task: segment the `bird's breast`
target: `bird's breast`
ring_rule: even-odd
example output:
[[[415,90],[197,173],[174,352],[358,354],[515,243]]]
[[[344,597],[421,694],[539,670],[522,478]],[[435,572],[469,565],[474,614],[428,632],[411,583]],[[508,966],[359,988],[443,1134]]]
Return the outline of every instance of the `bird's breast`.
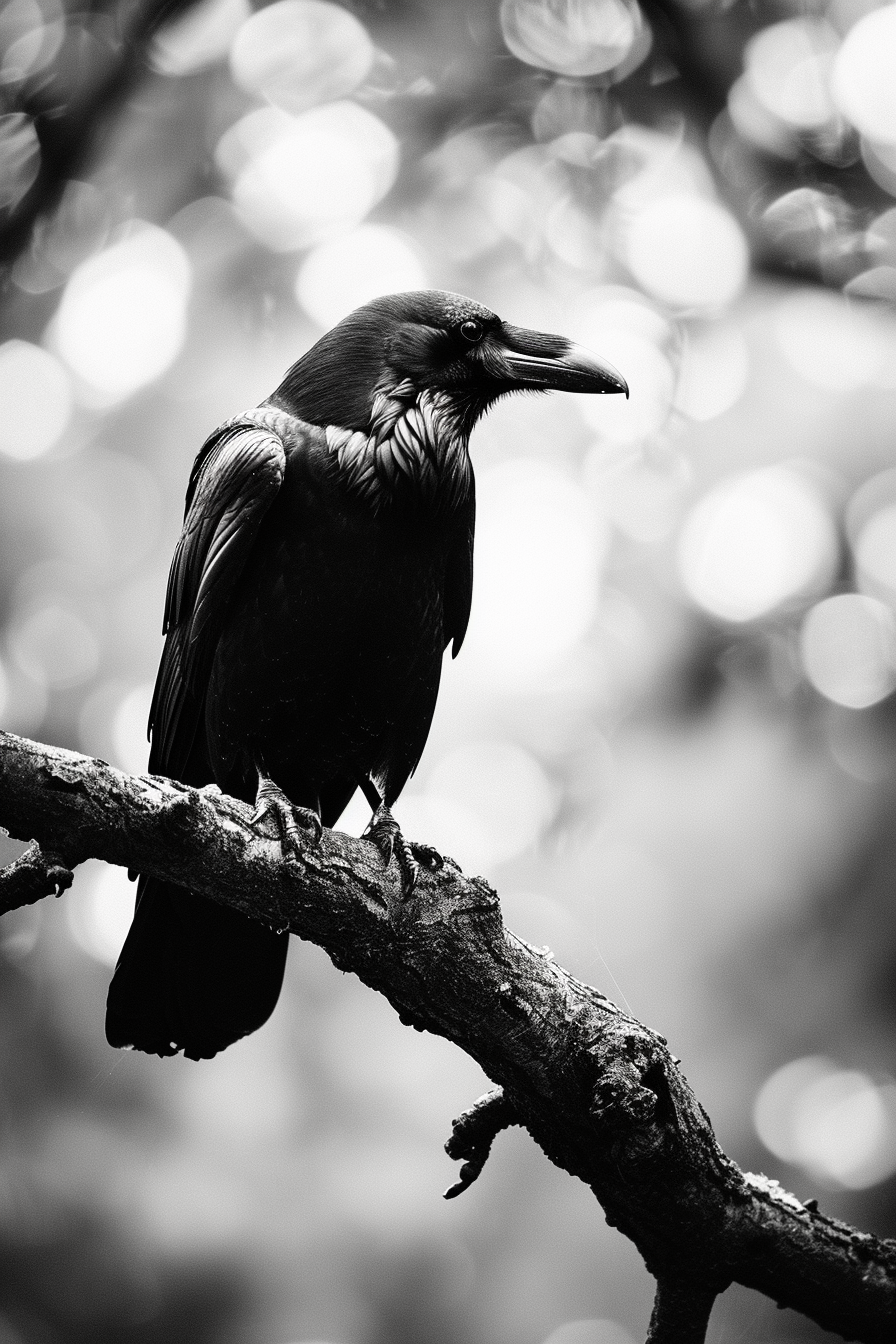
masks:
[[[332,482],[310,477],[305,463],[288,466],[283,488],[266,518],[256,548],[236,593],[216,652],[209,701],[213,753],[223,761],[259,742],[266,757],[282,749],[301,754],[316,775],[329,776],[344,759],[375,758],[380,744],[407,725],[413,736],[415,719],[427,720],[435,701],[445,640],[443,598],[449,534],[440,528],[405,527],[401,514],[382,514],[346,500]]]

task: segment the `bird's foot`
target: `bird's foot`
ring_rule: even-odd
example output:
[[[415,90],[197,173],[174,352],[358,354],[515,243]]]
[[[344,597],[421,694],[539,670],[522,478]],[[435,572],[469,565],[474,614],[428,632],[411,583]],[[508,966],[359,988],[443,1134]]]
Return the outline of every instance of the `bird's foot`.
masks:
[[[277,785],[267,776],[259,774],[259,783],[256,798],[256,808],[251,820],[254,827],[267,817],[273,819],[284,855],[299,856],[303,843],[309,843],[313,846],[319,844],[322,834],[322,824],[319,815],[312,809],[294,805]],[[303,835],[303,831],[310,832],[310,836]]]
[[[410,844],[405,838],[389,807],[382,802],[376,810],[362,837],[374,844],[382,856],[384,864],[387,868],[393,856],[397,859],[401,875],[402,898],[407,899],[412,895],[418,879],[420,867],[419,858],[427,868],[436,866],[432,861],[433,856],[441,862],[441,857],[427,846]]]
[[[444,867],[445,859],[435,848],[425,843],[410,841],[408,843],[412,854],[420,866],[431,872],[439,871]]]

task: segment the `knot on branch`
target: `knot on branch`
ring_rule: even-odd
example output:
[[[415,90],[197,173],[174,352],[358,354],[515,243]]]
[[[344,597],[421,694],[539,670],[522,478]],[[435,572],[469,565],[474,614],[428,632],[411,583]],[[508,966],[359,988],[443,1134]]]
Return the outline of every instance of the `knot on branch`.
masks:
[[[86,782],[81,773],[66,766],[54,763],[45,766],[44,771],[47,781],[47,788],[54,792],[76,794],[89,796],[89,790]]]
[[[451,864],[454,869],[453,877],[462,879],[464,888],[453,897],[453,911],[455,916],[482,913],[500,919],[500,903],[497,893],[485,878],[478,876],[464,879],[461,870],[449,859],[445,861]]]
[[[200,796],[198,790],[182,787],[172,790],[166,801],[164,809],[164,830],[174,841],[183,840],[191,836],[194,830],[200,805]]]
[[[479,1176],[487,1159],[494,1139],[502,1129],[520,1123],[512,1104],[506,1097],[502,1089],[499,1088],[482,1096],[465,1112],[452,1122],[453,1133],[444,1146],[448,1156],[456,1160],[466,1159],[460,1171],[458,1181],[444,1192],[444,1199],[454,1198],[470,1186]]]
[[[36,841],[32,841],[24,852],[12,863],[0,870],[0,914],[34,903],[50,895],[58,896],[73,883],[72,865],[58,853],[42,850]]]
[[[620,1128],[635,1124],[642,1124],[654,1117],[658,1109],[659,1099],[656,1091],[643,1084],[647,1077],[646,1073],[633,1064],[617,1063],[609,1066],[599,1079],[594,1088],[590,1112],[594,1119]]]

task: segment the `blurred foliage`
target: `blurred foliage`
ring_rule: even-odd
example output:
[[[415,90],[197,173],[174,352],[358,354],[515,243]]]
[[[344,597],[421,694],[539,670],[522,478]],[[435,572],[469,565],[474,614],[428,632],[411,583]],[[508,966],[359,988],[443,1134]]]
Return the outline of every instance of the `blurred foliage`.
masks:
[[[191,459],[211,426],[263,398],[319,332],[372,294],[427,284],[470,292],[513,321],[561,331],[598,349],[627,375],[632,399],[526,398],[498,407],[474,435],[480,513],[473,623],[461,659],[446,669],[431,744],[398,810],[405,827],[496,882],[509,924],[668,1035],[731,1155],[868,1229],[896,1232],[896,953],[892,913],[896,719],[896,373],[896,6],[853,0],[798,5],[617,0],[430,0],[353,4],[284,0],[252,13],[248,0],[79,6],[54,0],[4,0],[0,19],[0,724],[144,769],[146,709],[158,654],[165,579]],[[0,1344],[88,1340],[380,1344],[630,1344],[645,1332],[651,1292],[637,1254],[603,1223],[588,1192],[552,1169],[519,1131],[502,1136],[478,1187],[449,1208],[437,1196],[454,1177],[441,1148],[449,1121],[485,1087],[478,1069],[442,1042],[418,1036],[310,946],[293,948],[283,1001],[265,1030],[206,1065],[114,1054],[102,1040],[102,1001],[134,896],[122,873],[89,863],[62,900],[6,916],[0,929],[0,1090],[4,1159],[0,1196]],[[821,1338],[812,1326],[738,1290],[719,1303],[709,1337],[761,1344]],[[365,810],[352,803],[342,824],[358,832]]]

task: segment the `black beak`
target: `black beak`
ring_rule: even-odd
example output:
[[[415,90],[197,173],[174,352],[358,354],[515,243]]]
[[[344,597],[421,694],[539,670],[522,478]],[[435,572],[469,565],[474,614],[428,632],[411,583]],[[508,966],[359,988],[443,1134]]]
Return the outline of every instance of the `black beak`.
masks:
[[[501,355],[515,386],[524,389],[560,390],[585,393],[629,393],[628,385],[620,373],[608,362],[600,359],[584,347],[560,337],[514,327],[504,324],[502,332]]]

